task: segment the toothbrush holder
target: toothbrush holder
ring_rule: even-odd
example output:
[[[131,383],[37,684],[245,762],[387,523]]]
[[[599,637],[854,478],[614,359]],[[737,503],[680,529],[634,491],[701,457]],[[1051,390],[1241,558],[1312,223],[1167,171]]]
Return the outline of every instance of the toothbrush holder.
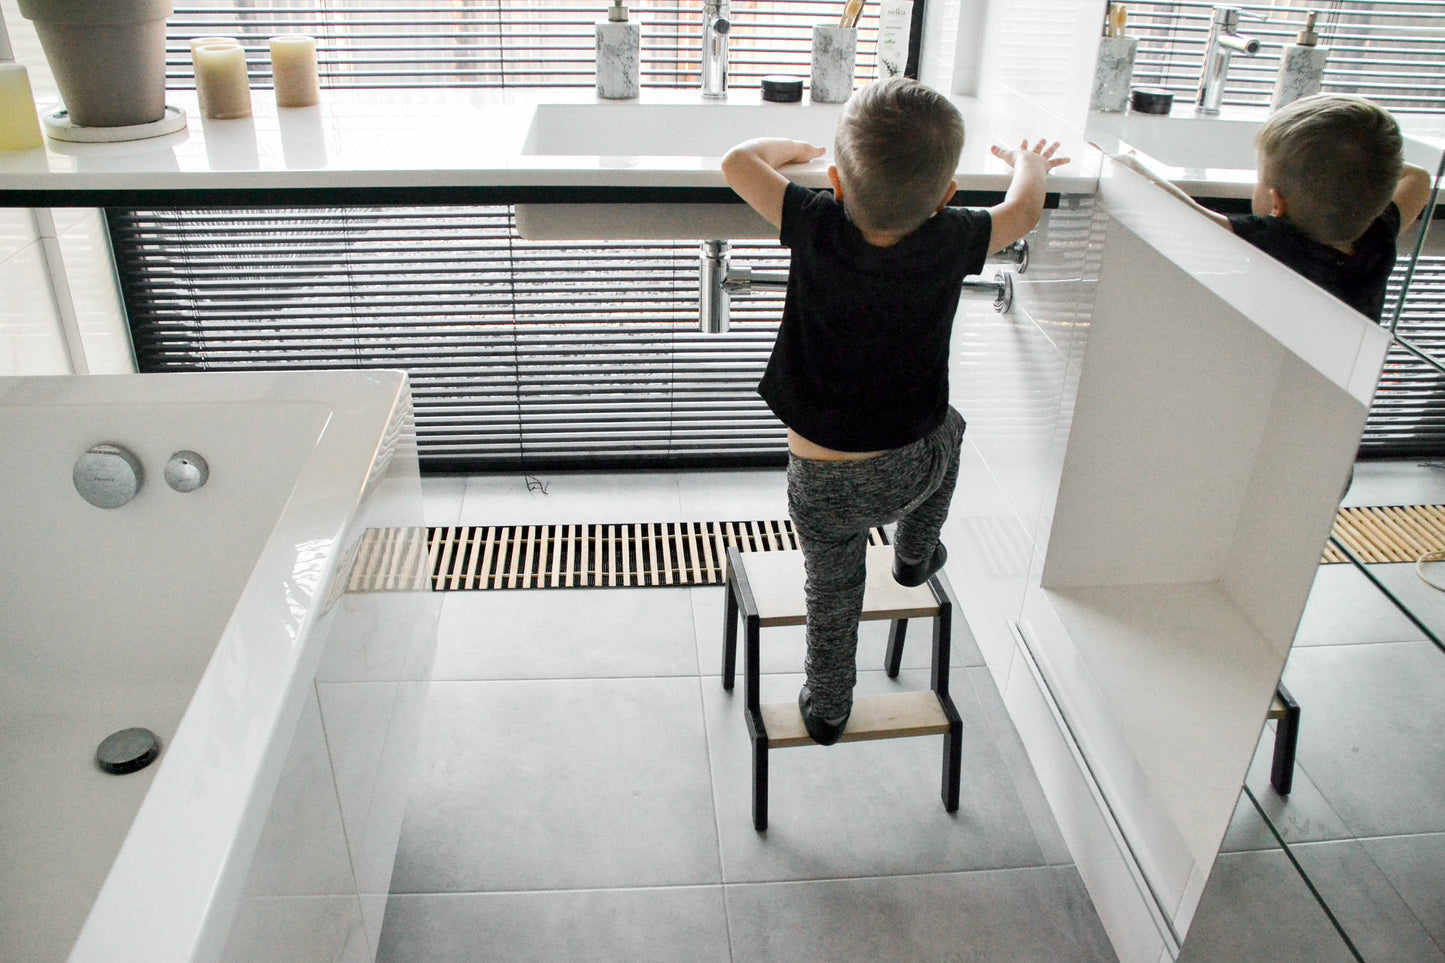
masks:
[[[1090,105],[1091,110],[1109,112],[1122,112],[1128,103],[1138,40],[1134,37],[1105,37],[1100,39]]]
[[[812,29],[812,44],[810,98],[814,103],[840,103],[846,101],[853,92],[856,60],[857,28],[816,25]]]

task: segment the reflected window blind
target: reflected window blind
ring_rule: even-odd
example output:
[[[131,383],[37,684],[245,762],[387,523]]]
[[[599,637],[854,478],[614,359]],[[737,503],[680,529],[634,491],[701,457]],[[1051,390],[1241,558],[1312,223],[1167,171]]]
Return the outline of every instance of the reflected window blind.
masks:
[[[533,470],[574,468],[782,464],[787,450],[784,430],[755,393],[781,315],[781,293],[734,300],[731,333],[705,336],[698,331],[698,246],[696,242],[527,242],[516,236],[510,208],[500,206],[201,211],[107,211],[139,365],[142,372],[364,368],[401,368],[411,375],[422,463],[428,471]],[[733,257],[763,271],[787,272],[787,252],[776,245],[738,245]]]
[[[196,0],[177,0],[168,23],[168,84],[182,89],[195,86],[187,41],[194,36],[233,36],[245,46],[253,87],[271,86],[267,38],[284,32],[312,35],[318,38],[318,66],[323,87],[587,87],[595,85],[595,24],[604,17],[610,0]],[[812,24],[838,22],[845,0],[732,0],[729,70],[730,87],[757,87],[761,76],[780,73],[808,76]],[[674,87],[698,85],[701,50],[701,1],[655,2],[629,1],[629,18],[640,25],[642,82],[645,86]],[[857,79],[873,80],[879,4],[867,3],[859,23]]]
[[[1361,447],[1361,455],[1377,457],[1439,457],[1445,454],[1445,374],[1399,345],[1390,346],[1367,420]],[[1398,334],[1432,357],[1445,360],[1445,256],[1422,256],[1411,283],[1401,316]],[[1401,263],[1392,276],[1385,311],[1386,320],[1391,317],[1399,296],[1405,268]]]
[[[1316,26],[1321,45],[1329,48],[1323,92],[1356,94],[1370,98],[1398,114],[1438,114],[1445,110],[1445,71],[1441,70],[1441,51],[1445,44],[1445,2],[1414,0],[1335,2],[1328,0],[1281,0],[1273,3],[1236,4],[1246,15],[1239,32],[1259,38],[1262,46],[1257,56],[1234,55],[1224,89],[1225,105],[1268,106],[1283,44],[1294,43],[1308,10],[1319,11]],[[1133,84],[1162,87],[1191,102],[1197,90],[1214,4],[1197,0],[1164,3],[1159,0],[1129,0],[1127,33],[1139,38]]]

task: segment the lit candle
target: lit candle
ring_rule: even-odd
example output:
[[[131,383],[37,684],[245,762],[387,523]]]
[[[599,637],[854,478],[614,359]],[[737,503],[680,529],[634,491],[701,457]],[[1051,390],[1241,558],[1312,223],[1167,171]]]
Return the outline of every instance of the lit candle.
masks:
[[[44,146],[31,87],[26,68],[18,63],[0,63],[0,151],[23,150]]]
[[[315,38],[304,36],[279,36],[270,38],[270,49],[276,101],[279,108],[306,107],[318,105],[320,97]]]
[[[252,112],[248,75],[244,49],[238,44],[209,43],[197,45],[193,51],[199,100],[205,104],[204,114],[207,119],[232,119],[250,117]]]
[[[205,96],[205,92],[199,82],[199,70],[195,65],[195,51],[200,46],[219,44],[223,45],[236,44],[237,40],[233,37],[207,36],[191,38],[189,42],[193,65],[193,75],[196,79],[198,106],[202,116],[206,116],[208,104]]]

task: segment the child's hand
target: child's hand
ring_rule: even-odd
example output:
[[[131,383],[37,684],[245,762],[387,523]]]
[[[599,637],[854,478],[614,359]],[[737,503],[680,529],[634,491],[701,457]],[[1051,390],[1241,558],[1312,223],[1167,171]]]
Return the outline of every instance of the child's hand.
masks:
[[[774,167],[778,167],[811,162],[826,153],[826,148],[812,145],[808,142],[778,138],[769,141],[765,154]]]
[[[1045,172],[1068,163],[1071,158],[1054,156],[1059,146],[1058,142],[1050,143],[1041,138],[1030,148],[1027,139],[1021,142],[1020,148],[1014,151],[994,144],[991,149],[992,153],[1011,167],[1015,167],[1022,158],[1032,155],[1041,158],[1045,164]]]

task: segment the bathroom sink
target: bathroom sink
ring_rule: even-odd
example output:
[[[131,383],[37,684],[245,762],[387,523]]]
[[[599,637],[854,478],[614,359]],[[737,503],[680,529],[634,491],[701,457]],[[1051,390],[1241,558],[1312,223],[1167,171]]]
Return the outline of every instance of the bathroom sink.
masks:
[[[1256,166],[1254,139],[1263,119],[1229,119],[1180,116],[1157,116],[1133,113],[1111,115],[1093,114],[1089,123],[1091,134],[1110,134],[1123,144],[1168,166],[1187,169],[1242,170],[1253,171]],[[1113,148],[1100,139],[1101,146]]]
[[[593,155],[613,158],[655,156],[721,157],[732,145],[753,137],[774,136],[805,140],[830,149],[840,107],[829,105],[773,104],[740,105],[718,104],[545,104],[537,106],[521,152],[528,155]]]
[[[720,158],[734,145],[749,138],[767,136],[788,137],[831,148],[839,105],[694,103],[679,104],[596,103],[598,104],[538,104],[520,151],[530,157],[595,157],[597,166],[611,168],[666,168],[668,158]],[[721,185],[716,190],[716,203],[523,203],[515,206],[517,229],[522,237],[532,240],[622,239],[711,239],[776,238],[777,231]]]

